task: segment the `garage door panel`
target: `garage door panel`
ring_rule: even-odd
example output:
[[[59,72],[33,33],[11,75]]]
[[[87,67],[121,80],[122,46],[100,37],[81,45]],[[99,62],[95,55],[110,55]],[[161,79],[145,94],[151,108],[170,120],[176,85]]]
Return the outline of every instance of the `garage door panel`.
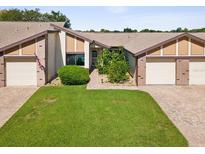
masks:
[[[8,61],[10,62],[6,62],[6,78],[7,86],[14,86],[31,85],[37,85],[37,72],[36,74],[37,69],[36,62],[14,62]]]
[[[163,63],[162,61],[158,61],[154,60],[156,61],[148,61],[146,64],[146,84],[175,84],[176,78],[176,71],[175,62],[174,62],[170,60],[167,62],[163,60]]]
[[[189,65],[189,84],[192,85],[205,85],[205,62],[195,61],[191,61]]]

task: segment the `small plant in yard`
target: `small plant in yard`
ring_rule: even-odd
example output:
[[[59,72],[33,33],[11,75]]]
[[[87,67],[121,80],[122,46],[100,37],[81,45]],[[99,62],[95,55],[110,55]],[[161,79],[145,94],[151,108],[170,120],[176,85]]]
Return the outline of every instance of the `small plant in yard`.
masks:
[[[67,85],[80,85],[88,83],[89,79],[89,74],[88,70],[82,67],[73,65],[69,65],[71,66],[65,66],[61,67],[58,71],[58,76],[60,77],[62,84]]]
[[[111,63],[109,68],[108,77],[109,81],[113,83],[115,82],[118,83],[127,79],[128,79],[127,75],[126,74],[128,70],[128,66],[126,62],[127,61],[118,61]]]

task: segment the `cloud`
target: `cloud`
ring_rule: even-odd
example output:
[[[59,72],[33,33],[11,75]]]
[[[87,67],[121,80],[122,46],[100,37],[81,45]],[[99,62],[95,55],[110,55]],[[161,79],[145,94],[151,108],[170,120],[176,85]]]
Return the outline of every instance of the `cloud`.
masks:
[[[111,7],[106,7],[106,11],[107,10],[112,13],[115,14],[121,14],[126,12],[127,10],[127,8],[126,7],[118,6],[111,6],[113,7],[109,6]]]

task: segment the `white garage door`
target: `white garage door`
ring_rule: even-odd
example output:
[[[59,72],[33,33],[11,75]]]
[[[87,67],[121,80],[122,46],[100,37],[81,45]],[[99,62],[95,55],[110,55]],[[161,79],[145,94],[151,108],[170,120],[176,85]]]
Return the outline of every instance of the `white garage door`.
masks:
[[[175,84],[176,74],[175,64],[175,60],[170,59],[172,60],[165,59],[161,60],[156,59],[150,60],[152,59],[148,60],[147,59],[146,68],[146,84]]]
[[[37,85],[37,69],[36,62],[28,62],[30,61],[20,60],[22,61],[16,60],[18,61],[7,61],[6,64],[6,80],[7,86],[16,86],[33,85]]]
[[[192,85],[200,85],[205,84],[205,61],[192,61],[194,60],[190,61],[189,66],[189,84]]]

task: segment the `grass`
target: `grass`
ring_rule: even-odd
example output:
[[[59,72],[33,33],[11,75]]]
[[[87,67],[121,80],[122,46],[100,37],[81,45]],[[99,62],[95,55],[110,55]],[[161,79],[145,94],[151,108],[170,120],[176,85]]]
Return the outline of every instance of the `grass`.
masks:
[[[174,125],[172,123],[149,94],[141,91],[115,90],[86,90],[84,86],[67,86],[63,87],[41,87],[24,105],[0,130],[0,146],[82,146],[162,146],[187,146],[187,141]]]

